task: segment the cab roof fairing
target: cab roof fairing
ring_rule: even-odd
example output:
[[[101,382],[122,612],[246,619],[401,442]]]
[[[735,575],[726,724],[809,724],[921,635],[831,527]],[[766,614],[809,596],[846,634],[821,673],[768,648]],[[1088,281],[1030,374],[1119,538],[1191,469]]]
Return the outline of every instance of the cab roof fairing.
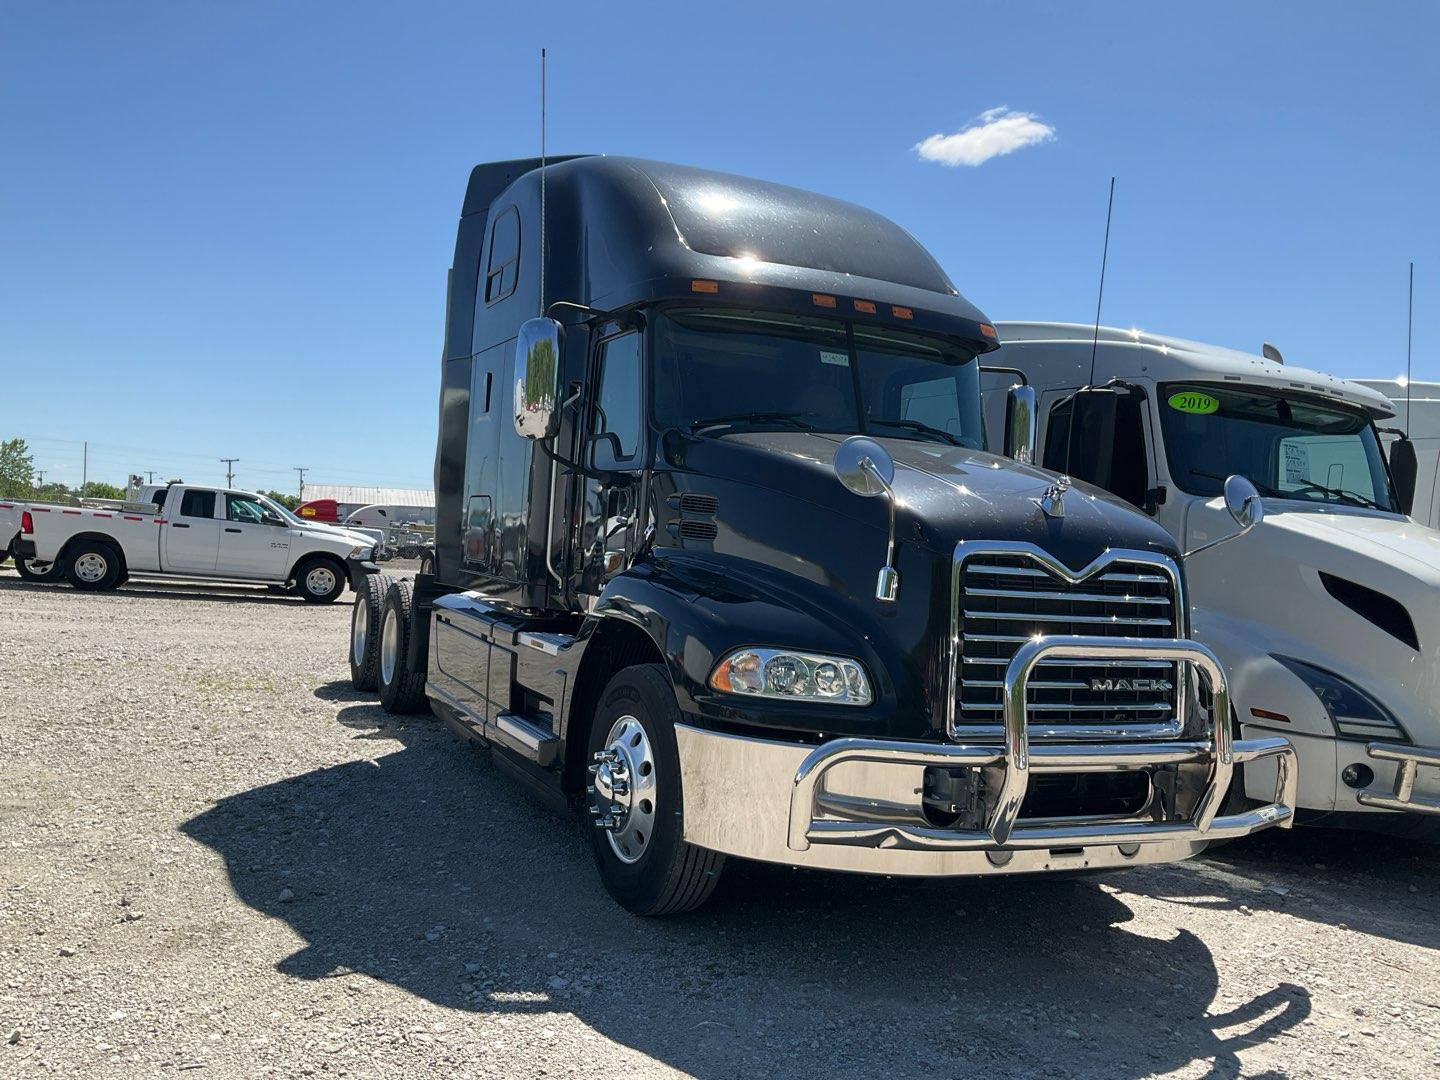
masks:
[[[1396,414],[1390,398],[1361,383],[1289,364],[1282,364],[1242,351],[1141,331],[1102,326],[1099,335],[1099,349],[1111,359],[1111,374],[1147,377],[1157,382],[1188,381],[1256,385],[1343,403],[1365,410],[1374,420],[1387,420]],[[1067,346],[1076,349],[1077,361],[1088,373],[1090,350],[1095,333],[1094,325],[1061,323],[1001,321],[995,324],[1002,345]],[[1123,359],[1131,361],[1116,372],[1114,362]]]
[[[808,293],[835,295],[840,301],[834,309],[800,305],[820,316],[872,318],[882,323],[960,335],[988,349],[995,345],[977,328],[990,320],[956,290],[932,256],[904,229],[873,211],[798,189],[718,172],[629,158],[593,156],[566,160],[546,167],[547,302],[565,299],[610,311],[647,301],[687,296],[710,303],[718,299],[793,310]],[[493,208],[538,198],[539,170],[527,169],[494,198]],[[690,283],[697,279],[721,282],[719,294],[693,294]],[[887,316],[885,305],[911,309],[914,317],[899,322]],[[876,303],[876,316],[854,310],[851,298]],[[794,296],[783,297],[772,289],[792,290]]]

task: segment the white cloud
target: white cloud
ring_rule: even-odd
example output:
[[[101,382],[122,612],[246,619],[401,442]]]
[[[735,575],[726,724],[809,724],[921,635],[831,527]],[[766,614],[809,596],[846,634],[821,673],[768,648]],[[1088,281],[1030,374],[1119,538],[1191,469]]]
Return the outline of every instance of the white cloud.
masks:
[[[1055,131],[1053,127],[1040,121],[1034,114],[1014,111],[1002,106],[983,112],[974,124],[957,133],[931,135],[913,147],[923,159],[951,166],[977,166],[995,157],[1011,153],[1021,148],[1054,140]]]

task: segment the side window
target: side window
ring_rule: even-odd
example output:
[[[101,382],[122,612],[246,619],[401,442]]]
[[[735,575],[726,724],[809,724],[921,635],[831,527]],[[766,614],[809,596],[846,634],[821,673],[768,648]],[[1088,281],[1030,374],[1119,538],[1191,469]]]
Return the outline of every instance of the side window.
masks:
[[[226,503],[226,515],[228,520],[236,522],[252,524],[263,524],[264,508],[257,500],[245,496],[227,493],[225,497]]]
[[[485,299],[487,304],[492,304],[504,299],[515,291],[518,278],[518,266],[520,247],[520,226],[518,211],[512,206],[499,214],[492,227],[489,260],[485,281]]]
[[[595,436],[607,436],[593,440],[592,463],[597,467],[608,467],[635,458],[640,450],[643,426],[640,334],[631,333],[608,340],[602,347],[593,431]]]
[[[187,490],[183,496],[180,512],[180,516],[199,518],[215,518],[216,495],[215,491],[193,490]]]
[[[1072,399],[1068,397],[1057,403],[1051,410],[1046,433],[1042,464],[1044,468],[1057,472],[1065,472],[1068,466],[1068,453]]]
[[[1110,462],[1108,478],[1100,478],[1102,487],[1137,507],[1145,507],[1148,478],[1146,443],[1143,424],[1143,400],[1134,394],[1118,400],[1110,453],[1100,458]],[[1069,448],[1073,398],[1065,398],[1052,408],[1049,416],[1042,462],[1043,468],[1062,473],[1070,471]]]

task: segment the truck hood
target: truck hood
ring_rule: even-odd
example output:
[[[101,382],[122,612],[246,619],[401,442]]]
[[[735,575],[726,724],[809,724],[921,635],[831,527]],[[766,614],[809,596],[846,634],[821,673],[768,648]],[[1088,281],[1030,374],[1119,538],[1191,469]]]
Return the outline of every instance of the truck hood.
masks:
[[[895,462],[894,488],[897,498],[897,541],[917,543],[947,555],[961,540],[990,540],[1032,543],[1050,552],[1067,565],[1078,570],[1109,548],[1127,548],[1176,557],[1176,544],[1166,531],[1129,505],[1096,488],[1076,482],[1063,499],[1064,517],[1046,516],[1037,503],[1056,476],[983,451],[904,439],[878,438]],[[689,465],[699,471],[769,489],[782,497],[807,502],[870,525],[883,527],[887,511],[884,498],[863,498],[848,491],[833,473],[833,458],[845,436],[803,432],[756,432],[687,441],[684,452]]]
[[[1344,509],[1291,509],[1292,504],[1266,501],[1267,517],[1261,529],[1272,529],[1283,534],[1277,541],[1292,546],[1300,542],[1314,550],[1330,547],[1338,564],[1335,573],[1343,573],[1342,566],[1353,567],[1364,560],[1371,560],[1415,577],[1426,585],[1440,585],[1440,533],[1406,518]]]

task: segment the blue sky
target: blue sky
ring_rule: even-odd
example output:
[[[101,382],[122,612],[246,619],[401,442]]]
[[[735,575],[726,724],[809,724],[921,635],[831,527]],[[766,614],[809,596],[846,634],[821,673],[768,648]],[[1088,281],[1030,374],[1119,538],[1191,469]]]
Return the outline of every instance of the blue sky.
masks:
[[[250,3],[0,4],[0,436],[26,435],[49,475],[78,481],[82,439],[91,441],[90,476],[121,481],[128,471],[153,469],[206,483],[223,477],[218,455],[238,456],[237,485],[293,489],[297,464],[316,482],[430,486],[445,283],[464,180],[472,163],[536,152],[538,48],[550,50],[550,150],[634,154],[760,176],[859,202],[900,221],[934,252],[963,292],[993,318],[1092,319],[1108,178],[1118,176],[1104,321],[1251,349],[1274,340],[1291,361],[1347,375],[1392,377],[1404,369],[1406,263],[1416,264],[1415,377],[1440,379],[1440,6],[1433,3],[779,4]],[[923,161],[915,144],[965,130],[1002,108],[1031,119],[1010,120],[1010,133],[1052,129],[1050,138],[972,166]]]

